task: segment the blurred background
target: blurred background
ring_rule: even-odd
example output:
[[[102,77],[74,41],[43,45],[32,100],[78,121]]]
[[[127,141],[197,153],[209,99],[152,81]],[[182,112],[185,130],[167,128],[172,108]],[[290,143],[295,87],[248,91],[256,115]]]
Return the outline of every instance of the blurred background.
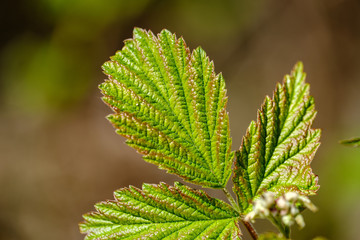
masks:
[[[312,164],[315,173],[319,175],[321,187],[317,196],[311,198],[320,210],[316,213],[305,213],[306,227],[303,231],[294,230],[293,239],[311,239],[319,235],[332,239],[359,239],[360,199],[360,150],[339,145],[338,140],[360,135],[360,0],[321,0],[317,1],[273,0],[244,1],[230,0],[217,1],[163,0],[70,0],[4,0],[0,9],[0,188],[0,240],[84,239],[77,228],[82,214],[93,210],[94,203],[111,198],[113,190],[130,185],[140,187],[143,182],[151,183],[180,181],[177,177],[168,174],[143,160],[133,149],[125,145],[123,138],[115,134],[112,127],[104,117],[111,112],[100,100],[101,96],[96,86],[105,79],[100,67],[112,55],[123,46],[123,40],[131,37],[134,26],[150,29],[156,34],[164,27],[184,38],[191,49],[201,45],[214,61],[217,72],[223,72],[227,85],[229,100],[228,107],[234,150],[238,148],[250,121],[256,118],[256,113],[266,94],[271,95],[275,86],[298,60],[303,60],[318,112],[314,127],[323,128],[322,143]],[[271,226],[258,220],[261,229],[268,230]],[[222,196],[217,191],[208,191],[213,196]]]

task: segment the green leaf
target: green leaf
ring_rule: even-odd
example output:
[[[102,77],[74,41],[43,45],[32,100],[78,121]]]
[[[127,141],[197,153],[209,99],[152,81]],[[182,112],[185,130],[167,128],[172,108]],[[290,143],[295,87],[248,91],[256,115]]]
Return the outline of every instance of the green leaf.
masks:
[[[360,138],[351,138],[353,139],[344,140],[340,141],[340,143],[346,145],[356,147],[360,147]]]
[[[264,191],[274,191],[278,197],[285,192],[290,191],[299,192],[300,194],[309,195],[315,194],[319,187],[318,182],[318,178],[312,171],[310,164],[319,145],[320,129],[310,129],[316,114],[313,97],[309,96],[309,85],[305,83],[305,75],[302,63],[298,63],[290,75],[285,76],[283,84],[277,84],[275,91],[272,98],[267,96],[261,108],[258,112],[257,121],[251,122],[240,148],[237,152],[233,179],[234,185],[234,191],[236,192],[242,211],[247,212],[250,210],[250,204],[254,199],[259,197]]]
[[[127,138],[127,143],[144,155],[145,160],[181,177],[190,182],[208,187],[217,188],[224,188],[231,174],[231,167],[233,155],[231,151],[231,142],[228,115],[226,109],[227,98],[224,79],[221,74],[215,75],[214,66],[202,49],[198,48],[191,53],[182,38],[177,39],[175,35],[164,29],[157,37],[152,32],[135,28],[133,39],[125,41],[125,47],[102,66],[109,79],[99,86],[104,95],[103,99],[112,109],[115,113],[107,117],[117,129],[117,133]]]
[[[87,234],[86,239],[184,239],[241,239],[241,234],[238,224],[239,218],[237,213],[227,204],[217,199],[212,198],[203,191],[199,190],[194,190],[180,183],[175,183],[174,187],[168,185],[164,183],[157,185],[143,184],[142,190],[133,187],[121,189],[114,192],[115,201],[107,201],[96,204],[97,211],[84,215],[85,222],[80,224],[80,231]]]

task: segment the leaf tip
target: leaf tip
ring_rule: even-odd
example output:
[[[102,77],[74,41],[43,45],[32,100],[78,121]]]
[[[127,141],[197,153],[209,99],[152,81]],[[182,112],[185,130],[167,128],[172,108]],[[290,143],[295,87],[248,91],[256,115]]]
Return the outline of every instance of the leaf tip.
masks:
[[[295,83],[301,84],[305,82],[306,74],[304,71],[304,67],[302,62],[300,61],[298,61],[294,66],[291,72],[290,77],[295,77]]]
[[[175,33],[173,33],[166,29],[162,29],[160,33],[159,34],[159,35],[174,36],[175,36]]]
[[[303,72],[303,67],[304,69],[303,62],[302,61],[298,61],[295,65],[294,67],[294,71],[297,72]]]
[[[140,34],[145,32],[145,30],[139,27],[134,27],[133,32],[133,36],[138,36]]]
[[[135,27],[133,31],[133,38],[134,40],[139,39],[145,39],[150,37],[154,35],[149,29],[148,31],[144,29],[139,27]]]
[[[301,61],[299,61],[295,64],[298,66],[302,68],[303,68],[303,62]]]

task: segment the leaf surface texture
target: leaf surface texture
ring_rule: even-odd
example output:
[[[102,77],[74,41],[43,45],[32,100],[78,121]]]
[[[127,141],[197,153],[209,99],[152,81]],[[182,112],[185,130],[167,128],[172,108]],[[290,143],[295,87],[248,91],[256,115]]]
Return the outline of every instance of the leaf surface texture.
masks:
[[[278,196],[288,191],[294,191],[306,195],[310,195],[315,194],[319,187],[318,182],[318,178],[312,171],[310,164],[319,145],[320,129],[312,129],[311,126],[316,114],[313,97],[309,96],[309,86],[305,81],[305,75],[302,63],[298,63],[290,75],[285,76],[283,84],[277,84],[273,98],[267,97],[258,113],[257,121],[252,121],[244,137],[240,148],[236,155],[234,174],[233,180],[234,184],[234,190],[237,195],[241,209],[245,212],[249,211],[250,204],[254,199],[259,197],[264,191],[274,191]]]
[[[200,190],[194,190],[180,183],[170,186],[164,183],[157,185],[144,184],[141,190],[134,187],[121,189],[114,192],[115,201],[108,201],[99,203],[95,205],[97,212],[90,213],[83,216],[85,220],[80,226],[81,231],[87,234],[85,239],[89,240],[98,239],[187,239],[241,239],[241,233],[237,225],[239,220],[238,214],[227,204],[220,200],[209,197],[206,193]]]
[[[132,39],[125,41],[125,47],[103,65],[104,73],[108,75],[108,79],[99,86],[104,96],[102,100],[111,107],[114,113],[108,117],[117,130],[119,134],[127,138],[127,143],[144,155],[145,160],[181,177],[190,182],[213,188],[224,188],[231,174],[232,157],[228,115],[226,111],[227,98],[224,80],[222,74],[215,74],[213,64],[201,48],[197,48],[191,53],[182,38],[178,38],[165,29],[156,37],[152,32],[136,28]]]

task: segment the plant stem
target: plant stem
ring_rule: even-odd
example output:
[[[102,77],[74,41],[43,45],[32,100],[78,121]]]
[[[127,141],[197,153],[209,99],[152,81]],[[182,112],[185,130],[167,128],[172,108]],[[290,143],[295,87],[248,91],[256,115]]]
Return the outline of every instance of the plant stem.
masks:
[[[225,187],[224,189],[223,187],[223,191],[234,209],[241,215],[241,211],[238,205],[235,200],[232,196]],[[242,220],[241,220],[244,225],[250,234],[253,239],[256,240],[258,239],[258,235],[255,229],[250,222],[249,222]]]
[[[281,233],[285,238],[290,239],[290,227],[284,225],[279,221],[271,214],[270,213],[270,218],[269,218],[274,225],[278,228]]]
[[[284,226],[285,234],[286,234],[285,237],[290,239],[290,227],[288,226]]]
[[[258,239],[258,235],[255,229],[250,222],[249,222],[242,220],[242,222],[245,226],[253,239],[256,240]]]

